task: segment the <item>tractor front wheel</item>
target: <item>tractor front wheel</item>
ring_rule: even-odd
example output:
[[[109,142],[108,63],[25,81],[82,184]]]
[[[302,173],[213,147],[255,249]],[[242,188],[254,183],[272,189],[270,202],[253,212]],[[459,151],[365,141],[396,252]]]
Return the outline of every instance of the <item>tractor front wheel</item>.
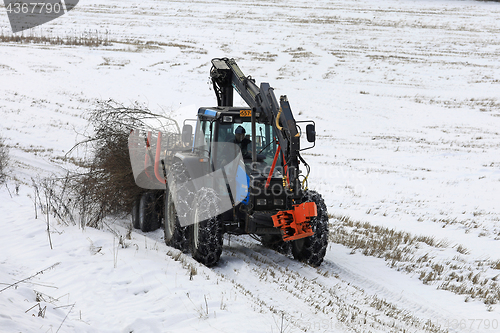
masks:
[[[193,213],[193,224],[191,227],[191,239],[192,255],[194,259],[208,267],[216,265],[220,258],[222,252],[223,242],[223,238],[222,221],[219,214],[220,200],[219,196],[215,190],[207,188],[203,188],[198,193],[195,200],[195,205]]]
[[[317,207],[317,216],[311,219],[310,225],[314,233],[312,236],[292,241],[292,252],[295,259],[306,263],[314,267],[318,267],[323,261],[326,251],[328,243],[328,215],[326,206],[322,197],[320,194],[314,191],[308,191],[305,196],[303,202],[315,202]]]

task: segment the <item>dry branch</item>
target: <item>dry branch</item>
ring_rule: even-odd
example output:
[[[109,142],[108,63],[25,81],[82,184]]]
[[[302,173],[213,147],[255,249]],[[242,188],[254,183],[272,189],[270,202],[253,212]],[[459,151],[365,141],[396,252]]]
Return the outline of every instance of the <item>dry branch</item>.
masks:
[[[114,216],[123,217],[130,213],[134,200],[144,191],[135,184],[128,149],[128,137],[131,130],[136,128],[147,129],[159,129],[165,132],[180,132],[176,122],[166,117],[152,112],[147,108],[136,103],[128,108],[111,100],[98,102],[97,107],[88,113],[89,125],[83,140],[75,145],[66,155],[78,153],[89,157],[84,160],[79,172],[68,173],[64,178],[53,178],[44,182],[44,188],[50,188],[53,193],[50,197],[50,210],[55,216],[63,221],[69,219],[74,224],[77,220],[82,228],[86,227],[103,228],[103,219],[107,216]]]
[[[61,263],[56,263],[51,266],[40,271],[36,273],[31,276],[24,279],[18,281],[12,284],[11,284],[4,288],[0,290],[0,293],[8,289],[21,283],[29,280],[39,275],[44,273],[44,272],[53,268],[60,264]]]

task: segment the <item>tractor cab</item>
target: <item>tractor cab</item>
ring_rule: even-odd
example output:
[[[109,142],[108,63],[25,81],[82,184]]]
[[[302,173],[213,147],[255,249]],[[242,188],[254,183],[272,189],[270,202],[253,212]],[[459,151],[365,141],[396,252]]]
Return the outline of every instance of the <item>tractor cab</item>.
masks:
[[[216,169],[225,165],[234,154],[228,147],[232,147],[241,153],[247,174],[255,174],[268,175],[276,155],[278,144],[275,138],[274,128],[268,123],[263,121],[255,123],[255,135],[253,135],[251,119],[251,110],[243,107],[215,107],[213,108],[200,108],[198,112],[198,119],[196,135],[194,142],[194,147],[204,147],[203,151],[209,152],[214,166]],[[281,168],[282,162],[280,153],[275,164],[279,166],[275,168],[276,176],[281,177]],[[253,157],[252,148],[252,137],[255,141],[255,158]]]

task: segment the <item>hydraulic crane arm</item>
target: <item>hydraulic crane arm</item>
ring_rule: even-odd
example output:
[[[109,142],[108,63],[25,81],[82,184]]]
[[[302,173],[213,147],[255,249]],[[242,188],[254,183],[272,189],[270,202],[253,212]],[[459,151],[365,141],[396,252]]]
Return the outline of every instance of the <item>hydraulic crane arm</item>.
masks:
[[[273,127],[275,131],[277,139],[283,152],[284,162],[288,170],[288,181],[292,190],[298,197],[301,187],[298,178],[298,172],[300,141],[299,134],[295,120],[286,96],[281,96],[279,103],[274,94],[274,89],[267,83],[261,83],[260,87],[256,85],[255,80],[250,77],[246,77],[236,63],[234,59],[222,58],[217,58],[212,60],[211,77],[219,106],[233,106],[233,87],[252,109],[252,122],[254,127],[255,121],[255,114],[264,115],[266,119]],[[255,144],[255,138],[251,141]]]

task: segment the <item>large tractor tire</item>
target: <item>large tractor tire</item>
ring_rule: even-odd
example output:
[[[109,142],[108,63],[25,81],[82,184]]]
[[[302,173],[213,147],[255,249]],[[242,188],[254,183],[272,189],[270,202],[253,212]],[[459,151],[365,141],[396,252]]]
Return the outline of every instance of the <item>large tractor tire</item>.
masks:
[[[318,267],[323,261],[326,251],[328,243],[328,215],[326,206],[322,197],[320,194],[314,191],[308,191],[305,196],[303,202],[315,202],[317,206],[317,216],[311,220],[310,224],[314,234],[313,236],[292,241],[292,252],[295,259],[308,264],[314,267]]]
[[[182,162],[178,161],[173,164],[170,169],[168,178],[170,183],[169,184],[168,192],[171,192],[172,196],[171,198],[175,203],[176,214],[181,226],[187,226],[191,220],[192,211],[193,209],[193,204],[196,194],[193,185],[190,181],[191,179],[187,170]]]
[[[155,230],[159,228],[161,221],[158,213],[157,202],[157,195],[153,192],[145,192],[140,198],[139,202],[138,213],[138,226],[143,232],[147,232]]]
[[[139,204],[141,196],[138,196],[134,201],[133,203],[131,215],[132,219],[132,224],[135,229],[140,229],[139,214]]]
[[[173,247],[185,252],[189,249],[188,227],[181,227],[175,206],[173,195],[173,193],[168,189],[165,194],[164,219],[164,238],[166,244]]]
[[[193,222],[195,222],[191,227],[191,243],[192,255],[194,259],[208,267],[211,267],[217,264],[221,256],[223,244],[223,234],[222,221],[219,214],[217,216],[218,207],[220,207],[220,200],[219,196],[215,190],[207,188],[203,188],[196,194],[195,203],[193,214]]]

